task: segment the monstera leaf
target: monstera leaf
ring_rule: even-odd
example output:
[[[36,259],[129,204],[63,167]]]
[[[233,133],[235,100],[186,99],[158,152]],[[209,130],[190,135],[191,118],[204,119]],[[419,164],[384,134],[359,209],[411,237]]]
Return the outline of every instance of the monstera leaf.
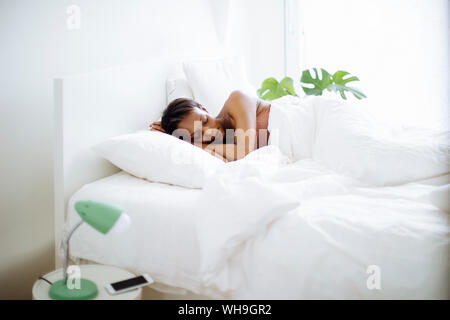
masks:
[[[366,95],[358,89],[354,87],[347,86],[348,83],[360,80],[355,76],[351,76],[349,72],[340,70],[331,75],[329,72],[322,68],[321,69],[313,68],[304,70],[300,79],[300,83],[303,84],[302,88],[306,95],[322,96],[324,90],[337,93],[345,100],[347,99],[346,92],[350,92],[358,99],[366,98]],[[262,99],[267,100],[273,100],[288,95],[298,96],[295,92],[292,78],[286,77],[279,82],[274,78],[272,77],[264,80],[261,86],[257,91],[258,96]],[[319,71],[320,69],[320,78],[319,75]],[[306,86],[307,83],[310,86]]]
[[[294,89],[293,83],[293,79],[289,77],[284,77],[279,83],[275,78],[271,77],[264,80],[261,86],[261,88],[257,90],[257,94],[261,99],[270,101],[281,97],[286,95],[290,95],[297,96]]]
[[[339,92],[342,98],[345,100],[347,99],[345,93],[347,91],[351,93],[358,99],[366,98],[366,95],[358,89],[353,87],[350,87],[346,85],[347,83],[355,81],[359,81],[359,79],[355,76],[351,76],[344,79],[345,76],[350,75],[350,73],[345,71],[338,71],[333,74],[332,78],[334,83],[330,84],[327,89],[334,92]]]
[[[301,83],[313,85],[313,88],[302,86],[304,92],[308,95],[313,95],[318,96],[322,95],[323,90],[327,88],[331,83],[332,85],[333,80],[330,74],[325,70],[321,68],[321,80],[318,73],[317,68],[313,68],[314,74],[314,78],[311,74],[309,69],[303,71],[300,81]]]
[[[320,68],[321,75],[320,79],[318,73],[317,68],[313,68],[314,77],[309,69],[303,71],[301,77],[300,82],[305,84],[309,84],[313,86],[313,88],[302,86],[302,87],[306,95],[314,95],[318,96],[322,95],[323,91],[326,89],[335,93],[339,92],[342,98],[346,100],[347,98],[344,92],[350,92],[358,99],[366,98],[366,95],[358,89],[354,87],[350,87],[346,85],[347,83],[360,80],[355,76],[349,76],[351,73],[344,71],[337,71],[332,75],[324,69]],[[348,77],[344,79],[347,76]]]

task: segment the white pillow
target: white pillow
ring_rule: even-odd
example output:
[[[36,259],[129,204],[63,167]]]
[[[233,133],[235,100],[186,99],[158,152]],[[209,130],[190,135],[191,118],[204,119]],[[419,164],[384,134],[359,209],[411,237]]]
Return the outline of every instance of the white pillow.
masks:
[[[210,113],[215,116],[219,113],[230,93],[234,90],[240,90],[252,96],[256,96],[256,90],[247,80],[244,63],[242,57],[232,57],[213,60],[207,60],[187,61],[183,62],[183,67],[186,77],[193,92],[195,100],[205,106]]]
[[[216,169],[225,163],[202,149],[168,134],[154,131],[140,131],[135,133],[126,134],[110,138],[94,147],[94,150],[100,155],[121,169],[137,177],[156,182],[160,182],[193,188],[202,188],[208,178],[212,176]]]
[[[167,103],[168,104],[172,101],[178,98],[185,98],[194,99],[194,97],[192,91],[186,78],[182,77],[176,77],[172,78],[168,78],[166,81],[166,85]]]
[[[450,184],[449,184],[442,186],[431,192],[429,196],[430,202],[441,210],[447,213],[450,213]]]

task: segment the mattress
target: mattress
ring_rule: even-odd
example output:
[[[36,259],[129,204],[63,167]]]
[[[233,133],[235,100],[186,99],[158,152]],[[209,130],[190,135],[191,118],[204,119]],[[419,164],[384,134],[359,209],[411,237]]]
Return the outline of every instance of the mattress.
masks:
[[[134,177],[122,171],[113,175],[83,186],[70,200],[66,225],[66,230],[80,220],[74,209],[74,203],[79,200],[93,200],[113,204],[125,210],[131,219],[131,225],[127,231],[117,234],[101,234],[89,226],[84,224],[73,234],[70,245],[72,259],[84,259],[98,263],[122,267],[137,274],[144,273],[149,273],[155,281],[153,287],[161,291],[175,293],[184,293],[186,287],[195,292],[206,292],[201,286],[200,278],[196,276],[199,260],[199,249],[196,237],[194,219],[190,211],[186,211],[185,207],[195,207],[195,195],[202,191],[195,189],[191,189],[160,183],[154,183]],[[176,279],[183,279],[181,283]]]

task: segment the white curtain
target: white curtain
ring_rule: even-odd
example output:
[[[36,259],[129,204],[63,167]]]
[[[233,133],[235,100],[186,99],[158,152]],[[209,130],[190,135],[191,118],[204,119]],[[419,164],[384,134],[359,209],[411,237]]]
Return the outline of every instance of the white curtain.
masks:
[[[390,121],[410,125],[417,125],[431,127],[443,126],[448,127],[449,121],[449,0],[300,0],[300,20],[303,31],[301,57],[302,68],[322,67],[331,72],[338,70],[345,70],[359,77],[361,81],[355,84],[367,94],[372,111]]]

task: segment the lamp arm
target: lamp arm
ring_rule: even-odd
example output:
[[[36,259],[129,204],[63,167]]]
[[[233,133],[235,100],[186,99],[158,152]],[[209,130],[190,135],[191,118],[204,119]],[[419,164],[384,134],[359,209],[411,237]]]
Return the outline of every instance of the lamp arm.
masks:
[[[66,237],[64,242],[65,246],[64,256],[63,275],[64,282],[66,285],[68,276],[67,273],[68,264],[69,254],[69,243],[70,239],[74,232],[74,231],[85,221],[81,220],[70,230]]]

